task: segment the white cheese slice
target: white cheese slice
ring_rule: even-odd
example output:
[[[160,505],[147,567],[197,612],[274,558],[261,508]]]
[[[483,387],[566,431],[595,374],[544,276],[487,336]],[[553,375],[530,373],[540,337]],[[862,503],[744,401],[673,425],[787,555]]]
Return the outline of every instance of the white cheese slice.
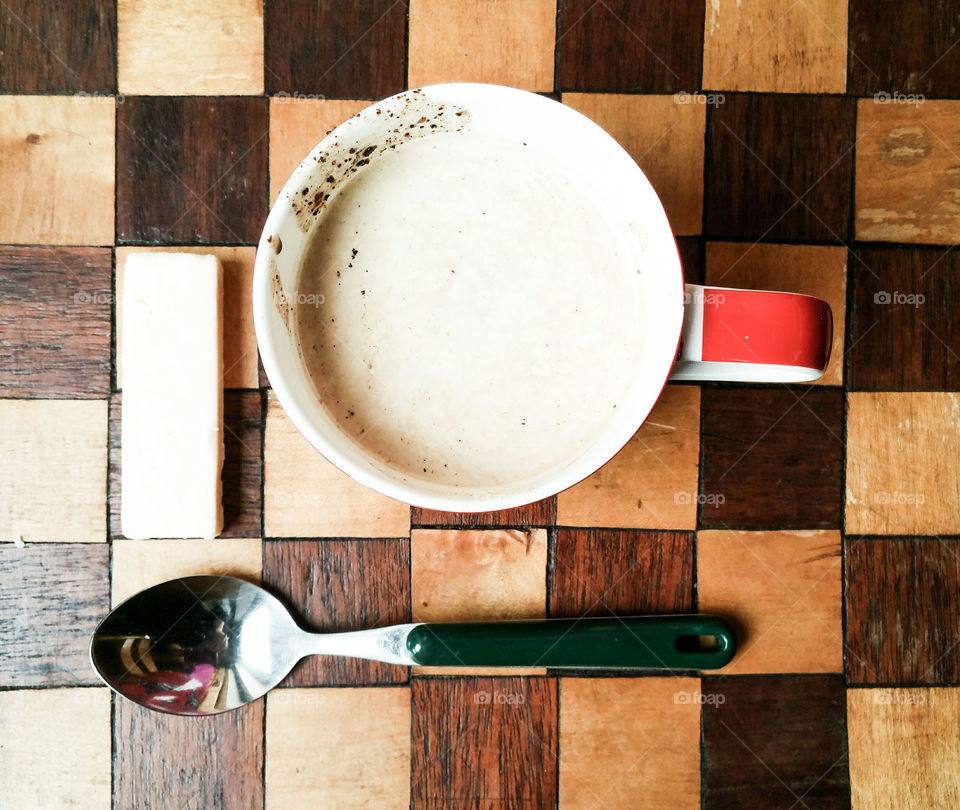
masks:
[[[213,538],[222,530],[221,469],[223,460],[221,319],[222,271],[218,258],[211,255],[149,252],[129,254],[123,275],[122,340],[121,525],[123,534],[130,539],[191,537]]]

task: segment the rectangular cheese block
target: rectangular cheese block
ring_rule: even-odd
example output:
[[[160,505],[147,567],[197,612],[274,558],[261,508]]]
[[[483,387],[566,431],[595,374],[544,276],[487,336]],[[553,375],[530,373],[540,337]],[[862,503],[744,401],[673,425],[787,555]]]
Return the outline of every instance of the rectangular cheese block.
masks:
[[[122,336],[121,522],[122,533],[129,538],[212,538],[222,530],[221,469],[223,460],[222,395],[222,267],[213,255],[150,252],[130,254],[123,273]]]

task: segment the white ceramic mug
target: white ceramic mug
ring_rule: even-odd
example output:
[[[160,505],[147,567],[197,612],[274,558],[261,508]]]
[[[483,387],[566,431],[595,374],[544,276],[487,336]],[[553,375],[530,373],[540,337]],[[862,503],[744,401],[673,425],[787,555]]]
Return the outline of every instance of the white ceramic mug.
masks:
[[[253,290],[254,317],[262,362],[278,400],[296,427],[320,453],[357,481],[394,498],[423,507],[451,511],[484,511],[521,505],[555,494],[588,476],[614,456],[644,422],[667,380],[720,380],[766,382],[803,382],[818,379],[826,365],[832,338],[832,317],[827,303],[808,296],[779,292],[735,290],[684,284],[674,237],[656,192],[632,158],[599,126],[570,108],[542,96],[510,88],[477,84],[446,84],[406,92],[371,105],[326,136],[292,174],[270,212],[258,247]],[[324,223],[325,201],[359,172],[377,172],[377,155],[409,142],[411,131],[424,138],[437,130],[448,134],[466,130],[507,139],[519,149],[528,145],[577,170],[594,199],[602,199],[631,252],[623,272],[639,275],[644,291],[635,320],[638,362],[628,395],[587,445],[563,463],[521,480],[500,480],[466,486],[431,481],[392,466],[365,449],[344,431],[319,399],[296,344],[290,307],[297,299],[298,274],[309,238]],[[430,116],[437,109],[449,112],[445,118]]]

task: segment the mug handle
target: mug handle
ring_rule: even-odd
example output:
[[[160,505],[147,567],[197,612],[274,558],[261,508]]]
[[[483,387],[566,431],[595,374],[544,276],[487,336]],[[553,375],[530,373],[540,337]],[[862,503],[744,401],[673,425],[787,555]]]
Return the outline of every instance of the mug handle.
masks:
[[[829,359],[832,340],[832,312],[826,302],[811,296],[794,293],[727,288],[685,284],[683,326],[677,356],[668,379],[672,381],[718,381],[795,383],[813,381],[821,377]]]

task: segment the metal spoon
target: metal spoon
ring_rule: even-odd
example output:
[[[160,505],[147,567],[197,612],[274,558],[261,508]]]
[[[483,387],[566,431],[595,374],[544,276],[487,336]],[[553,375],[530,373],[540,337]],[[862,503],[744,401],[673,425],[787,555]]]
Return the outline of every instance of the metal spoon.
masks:
[[[720,668],[731,660],[737,643],[730,626],[721,618],[703,615],[675,615],[617,618],[550,619],[484,623],[438,624],[413,623],[352,632],[315,634],[300,629],[282,603],[260,587],[228,576],[195,576],[163,582],[132,597],[113,610],[97,627],[90,644],[91,663],[107,685],[123,696],[149,708],[179,715],[208,715],[235,709],[259,698],[276,686],[302,657],[313,654],[342,655],[402,665],[428,665],[689,670]]]

